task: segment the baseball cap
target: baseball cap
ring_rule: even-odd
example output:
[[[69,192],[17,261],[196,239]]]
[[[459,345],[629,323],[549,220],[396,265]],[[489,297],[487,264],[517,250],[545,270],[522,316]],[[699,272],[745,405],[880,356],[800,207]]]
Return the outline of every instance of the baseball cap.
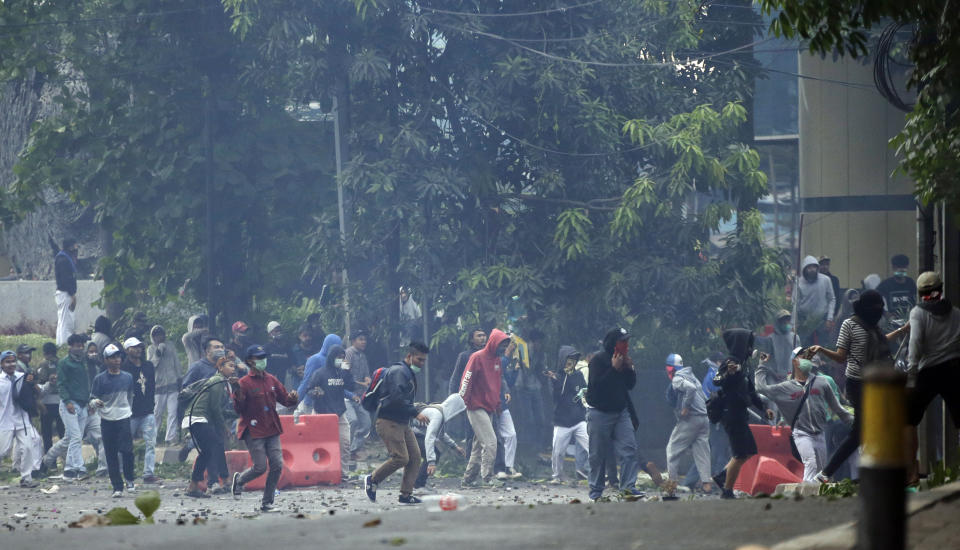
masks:
[[[232,326],[232,332],[246,332],[249,328],[247,324],[242,321],[236,321]]]
[[[17,354],[35,351],[38,349],[27,344],[20,344],[16,349]]]
[[[251,345],[246,349],[244,359],[255,358],[264,358],[269,355],[261,345]]]
[[[8,357],[16,357],[16,354],[11,350],[6,350],[2,352],[0,352],[0,362]]]
[[[791,356],[791,360],[795,359],[799,353],[801,353],[805,348],[802,346],[798,346],[792,350]]]
[[[362,336],[368,336],[368,332],[364,329],[361,328],[356,330],[352,333],[350,338],[351,340],[355,340],[361,337]]]
[[[134,347],[142,345],[141,341],[135,337],[127,338],[123,343],[123,347],[125,350]]]
[[[776,319],[778,320],[787,317],[792,317],[791,312],[785,309],[781,309],[777,312]]]
[[[103,355],[105,358],[113,356],[121,352],[119,348],[114,344],[108,344],[103,351]]]
[[[280,323],[276,321],[270,321],[267,325],[267,332],[268,334],[281,327]]]
[[[831,260],[829,256],[823,255],[819,258],[819,262],[820,264],[825,263],[829,263]]]
[[[942,280],[937,272],[928,271],[921,274],[916,281],[918,292],[925,293],[923,292],[928,292],[942,288],[943,284]]]

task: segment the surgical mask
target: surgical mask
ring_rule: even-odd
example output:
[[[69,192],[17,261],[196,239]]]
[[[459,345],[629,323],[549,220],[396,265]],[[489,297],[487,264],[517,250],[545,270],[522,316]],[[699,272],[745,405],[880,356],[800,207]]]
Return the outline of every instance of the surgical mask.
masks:
[[[907,271],[905,270],[898,270],[893,272],[896,277],[906,277],[907,275]]]
[[[222,349],[217,349],[219,350],[214,350],[213,355],[214,359],[216,360],[226,356],[226,351]]]
[[[255,368],[259,371],[264,371],[267,367],[267,361],[264,357],[263,359],[256,359],[254,365]]]
[[[334,361],[334,365],[338,368],[342,368],[343,364],[343,359],[341,358],[336,358]]]
[[[799,359],[798,369],[803,372],[806,373],[810,373],[814,366],[813,362],[808,359]]]
[[[410,367],[412,371],[416,374],[420,373],[421,372],[421,368],[419,366],[411,365]]]

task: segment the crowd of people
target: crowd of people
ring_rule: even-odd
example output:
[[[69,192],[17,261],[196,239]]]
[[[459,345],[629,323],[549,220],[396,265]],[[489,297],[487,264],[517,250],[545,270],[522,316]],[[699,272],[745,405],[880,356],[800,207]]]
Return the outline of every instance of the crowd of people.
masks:
[[[379,484],[402,469],[398,502],[419,504],[414,492],[436,473],[438,457],[449,450],[466,459],[461,484],[465,488],[497,487],[523,475],[516,466],[518,436],[511,407],[531,426],[528,442],[551,446],[551,483],[566,482],[566,454],[574,454],[574,476],[587,480],[590,499],[600,499],[608,487],[639,497],[638,473],[645,470],[669,499],[680,481],[697,491],[734,498],[733,488],[745,460],[758,452],[750,423],[779,422],[789,426],[806,482],[815,483],[857,474],[849,459],[858,449],[863,371],[871,364],[888,361],[905,348],[907,370],[915,374],[909,409],[909,424],[916,426],[933,397],[942,395],[955,421],[960,421],[960,311],[943,296],[943,283],[935,272],[922,273],[917,284],[906,275],[907,258],[893,257],[894,276],[871,289],[871,281],[842,293],[826,258],[807,257],[793,294],[795,312],[781,310],[765,334],[735,327],[722,332],[726,350],[702,359],[702,377],[675,352],[665,359],[666,397],[677,421],[666,446],[666,480],[652,460],[643,459],[636,440],[640,421],[630,392],[638,382],[627,329],[618,327],[604,334],[598,349],[583,352],[567,344],[559,347],[555,368],[531,369],[545,337],[533,329],[527,336],[475,327],[465,335],[470,346],[453,363],[444,397],[431,404],[415,401],[429,349],[408,331],[402,360],[373,369],[366,353],[370,334],[356,329],[345,343],[338,334],[323,334],[314,315],[298,328],[296,343],[290,346],[279,321],[268,322],[262,346],[244,321],[233,322],[229,340],[216,336],[206,315],[192,316],[180,340],[187,362],[183,370],[178,348],[167,340],[166,330],[138,312],[121,338],[107,317],[97,318],[91,335],[73,332],[62,338],[68,352],[62,358],[54,341],[42,345],[43,360],[33,363],[34,348],[26,344],[0,354],[0,457],[11,453],[23,487],[36,487],[35,477],[54,474],[62,460],[62,478],[80,481],[88,475],[80,449],[85,441],[98,450],[96,475],[109,477],[115,498],[136,490],[133,440],[143,439],[142,484],[156,483],[157,436],[171,446],[184,439],[180,460],[194,447],[198,452],[186,494],[197,499],[227,493],[239,496],[245,484],[267,473],[260,509],[270,512],[283,464],[280,415],[329,414],[338,418],[342,479],[355,478],[358,459],[375,432],[389,458],[361,481],[366,495],[375,502]],[[224,451],[242,441],[253,466],[230,476]],[[69,251],[58,262],[58,278],[75,273]],[[58,289],[57,303],[71,312],[76,294]],[[400,309],[417,314],[408,289],[401,289]],[[552,397],[552,423],[542,396],[546,389]],[[896,340],[909,332],[909,346],[896,346]],[[687,452],[693,466],[681,472]]]

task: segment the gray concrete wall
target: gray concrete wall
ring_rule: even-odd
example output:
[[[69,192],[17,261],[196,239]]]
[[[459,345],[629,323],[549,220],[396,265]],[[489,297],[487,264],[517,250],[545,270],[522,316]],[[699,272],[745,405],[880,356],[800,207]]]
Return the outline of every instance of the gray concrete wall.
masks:
[[[872,64],[847,59],[837,60],[802,54],[800,58],[800,73],[823,79],[863,85],[856,87],[820,80],[800,79],[800,155],[800,194],[804,215],[802,242],[802,255],[830,255],[832,272],[838,276],[843,287],[857,286],[868,273],[879,273],[884,279],[890,274],[889,258],[898,253],[907,254],[911,260],[910,276],[916,277],[917,251],[916,215],[912,203],[913,182],[901,176],[892,175],[898,163],[895,152],[887,143],[903,126],[905,115],[888,104],[873,87]]]
[[[47,281],[0,281],[0,332],[5,333],[22,332],[21,327],[27,332],[43,334],[51,337],[55,335],[57,312],[55,298],[56,283],[52,280]],[[91,304],[99,298],[103,288],[103,280],[79,280],[78,284],[76,316],[76,332],[85,332],[92,327],[97,316],[104,314],[103,310]]]

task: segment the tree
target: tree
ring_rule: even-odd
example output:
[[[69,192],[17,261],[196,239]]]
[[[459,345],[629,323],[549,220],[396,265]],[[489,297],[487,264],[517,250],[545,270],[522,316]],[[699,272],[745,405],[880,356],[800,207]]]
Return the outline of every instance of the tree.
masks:
[[[943,200],[955,210],[960,203],[960,188],[955,177],[960,171],[960,102],[957,85],[960,80],[960,24],[951,10],[951,2],[923,0],[916,2],[899,2],[888,0],[848,0],[833,2],[811,2],[792,0],[764,0],[760,3],[767,12],[780,11],[770,28],[774,33],[788,37],[799,37],[807,40],[810,52],[824,55],[837,52],[857,59],[871,54],[870,39],[871,31],[891,25],[914,29],[914,36],[908,48],[909,58],[916,66],[910,73],[908,85],[917,92],[916,102],[908,114],[904,128],[891,142],[898,150],[902,170],[917,182],[917,195],[927,204]]]

